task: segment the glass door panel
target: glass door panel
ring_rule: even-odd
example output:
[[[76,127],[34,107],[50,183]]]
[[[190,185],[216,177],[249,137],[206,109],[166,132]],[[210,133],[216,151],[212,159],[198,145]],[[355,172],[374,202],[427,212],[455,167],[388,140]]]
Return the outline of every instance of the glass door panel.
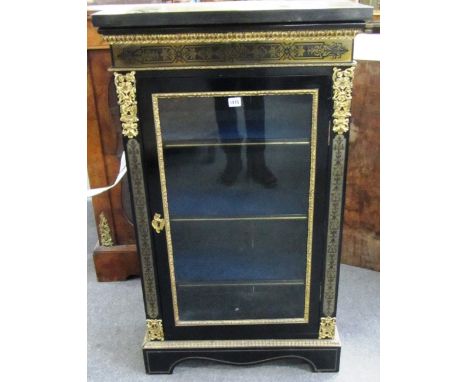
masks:
[[[286,323],[307,323],[309,311],[311,260],[318,90],[283,90],[153,94],[153,106],[164,211],[174,313],[175,326]]]

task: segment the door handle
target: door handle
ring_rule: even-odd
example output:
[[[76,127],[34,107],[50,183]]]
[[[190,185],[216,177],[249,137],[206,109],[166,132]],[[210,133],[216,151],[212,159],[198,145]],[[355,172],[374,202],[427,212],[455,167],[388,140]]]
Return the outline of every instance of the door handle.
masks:
[[[164,229],[165,225],[165,220],[161,216],[159,213],[155,213],[151,224],[154,229],[158,234]]]

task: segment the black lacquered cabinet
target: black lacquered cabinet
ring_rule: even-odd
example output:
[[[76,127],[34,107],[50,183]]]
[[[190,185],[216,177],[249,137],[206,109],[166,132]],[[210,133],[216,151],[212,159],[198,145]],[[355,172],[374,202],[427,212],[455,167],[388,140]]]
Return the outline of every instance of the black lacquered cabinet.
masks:
[[[342,1],[340,6],[319,9],[313,2],[293,3],[285,8],[284,3],[264,3],[245,11],[227,12],[218,4],[197,4],[188,8],[170,5],[143,10],[96,14],[94,19],[105,39],[110,42],[125,145],[141,264],[147,324],[147,331],[143,347],[146,368],[148,373],[169,373],[179,361],[189,358],[206,358],[233,364],[248,364],[286,357],[304,358],[315,371],[338,371],[341,345],[336,327],[336,303],[351,97],[354,65],[352,58],[353,40],[371,14],[372,8]],[[231,6],[241,9],[242,2]]]

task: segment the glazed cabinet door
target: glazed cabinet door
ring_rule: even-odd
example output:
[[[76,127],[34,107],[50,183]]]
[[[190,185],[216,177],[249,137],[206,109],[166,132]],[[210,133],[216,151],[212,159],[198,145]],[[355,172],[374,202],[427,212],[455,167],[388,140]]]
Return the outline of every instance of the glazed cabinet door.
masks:
[[[326,75],[260,76],[253,71],[239,73],[231,72],[205,72],[198,76],[142,73],[137,73],[136,85],[144,171],[146,182],[157,284],[162,321],[166,339],[235,338],[316,338],[320,319],[320,293],[322,282],[326,209],[330,82]]]

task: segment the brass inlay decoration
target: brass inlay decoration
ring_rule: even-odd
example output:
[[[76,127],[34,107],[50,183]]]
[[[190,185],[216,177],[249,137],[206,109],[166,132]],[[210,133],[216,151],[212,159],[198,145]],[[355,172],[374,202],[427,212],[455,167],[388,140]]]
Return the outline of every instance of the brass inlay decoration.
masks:
[[[333,138],[332,149],[331,179],[330,184],[327,242],[325,266],[324,294],[323,303],[323,314],[330,317],[334,314],[336,299],[337,269],[339,265],[338,263],[341,226],[341,221],[343,198],[343,187],[345,172],[346,140],[345,135],[339,134]]]
[[[332,317],[322,317],[321,319],[319,333],[319,339],[331,339],[335,338],[336,326],[336,318]]]
[[[175,325],[180,326],[238,325],[308,323],[309,319],[312,258],[312,245],[315,187],[315,170],[317,135],[318,98],[319,94],[318,89],[301,89],[299,90],[280,90],[246,91],[204,92],[182,93],[159,93],[153,94],[153,109],[158,160],[163,208],[163,213],[165,217],[166,237],[168,258]],[[164,148],[159,111],[159,99],[166,98],[207,97],[244,96],[294,95],[312,95],[312,101],[311,142],[310,182],[309,189],[308,228],[306,263],[304,316],[300,318],[270,319],[215,320],[180,321],[175,272],[173,247],[171,235],[169,206],[164,160]]]
[[[338,134],[346,133],[349,129],[349,118],[351,114],[352,87],[355,67],[351,67],[346,69],[335,68],[333,70],[333,100],[334,104],[333,121],[333,131]]]
[[[109,247],[114,245],[112,237],[111,232],[107,219],[102,211],[99,216],[99,226],[100,244],[103,246]]]
[[[332,130],[336,134],[333,139],[332,144],[332,155],[330,189],[327,235],[327,243],[325,265],[325,277],[324,282],[323,305],[322,311],[325,316],[333,316],[335,311],[336,299],[337,271],[338,273],[340,244],[342,211],[343,203],[343,191],[345,175],[345,164],[347,139],[344,134],[348,132],[352,95],[352,85],[354,73],[354,67],[343,69],[334,67],[333,70],[333,99],[334,105]]]
[[[122,123],[122,134],[128,138],[135,138],[138,134],[138,127],[137,106],[136,95],[135,72],[133,71],[126,74],[114,73],[115,78],[114,80],[116,88],[118,100],[118,104],[120,105],[120,113],[121,115],[120,120]]]
[[[159,234],[163,230],[165,225],[165,221],[164,218],[162,218],[160,214],[156,213],[155,212],[152,222],[152,226],[156,232],[157,233]]]
[[[145,299],[145,304],[147,316],[154,319],[158,316],[158,309],[155,276],[155,271],[153,261],[149,223],[146,200],[146,193],[143,179],[143,175],[140,146],[137,140],[131,138],[127,143],[127,158],[129,167],[130,179],[130,185],[132,189],[134,204],[135,220],[138,239],[138,248],[140,255],[140,259],[142,270],[142,280]]]
[[[352,60],[353,39],[360,30],[356,29],[336,30],[280,31],[259,32],[213,33],[176,34],[118,35],[104,36],[105,40],[111,44],[115,67],[151,67],[155,69],[167,67],[178,67],[182,68],[194,66],[227,65],[244,66],[248,64],[264,65],[269,64],[293,65],[306,63],[311,64],[318,62],[348,62]]]
[[[327,339],[269,339],[259,340],[255,339],[251,340],[196,340],[174,341],[151,341],[147,334],[143,343],[143,349],[202,349],[225,348],[258,348],[269,347],[273,348],[278,347],[290,347],[295,348],[302,347],[306,348],[325,347],[341,347],[341,343],[338,332],[338,330],[335,326],[335,333],[334,337]]]
[[[158,319],[148,319],[147,321],[146,319],[147,329],[147,338],[151,341],[164,341],[164,333],[163,329],[162,320]]]

